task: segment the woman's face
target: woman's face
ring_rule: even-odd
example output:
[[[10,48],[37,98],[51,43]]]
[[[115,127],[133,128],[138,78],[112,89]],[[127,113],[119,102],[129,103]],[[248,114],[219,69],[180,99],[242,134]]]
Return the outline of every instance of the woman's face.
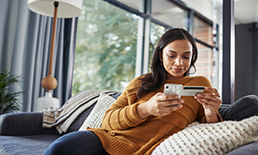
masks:
[[[182,78],[190,66],[193,52],[193,49],[191,43],[186,39],[184,40],[176,40],[172,42],[169,44],[164,48],[162,53],[160,53],[160,59],[163,64],[164,67],[167,72],[167,79],[173,79],[173,80]]]

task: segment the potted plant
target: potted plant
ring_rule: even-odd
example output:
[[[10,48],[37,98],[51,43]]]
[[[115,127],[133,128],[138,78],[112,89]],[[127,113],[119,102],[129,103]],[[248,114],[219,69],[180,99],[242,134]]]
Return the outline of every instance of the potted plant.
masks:
[[[17,97],[22,93],[24,92],[22,91],[12,92],[8,91],[9,86],[13,84],[21,82],[18,80],[19,76],[12,75],[6,70],[2,70],[4,71],[0,72],[0,114],[3,114],[18,111],[20,107],[19,104]]]

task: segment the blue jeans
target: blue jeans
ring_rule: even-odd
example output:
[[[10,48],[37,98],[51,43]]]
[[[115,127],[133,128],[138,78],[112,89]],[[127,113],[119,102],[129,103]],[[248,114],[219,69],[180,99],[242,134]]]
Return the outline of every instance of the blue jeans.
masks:
[[[108,153],[104,150],[101,142],[97,135],[93,132],[89,131],[78,131],[76,132],[72,132],[65,135],[57,139],[49,146],[48,147],[44,153],[44,155],[108,155]]]

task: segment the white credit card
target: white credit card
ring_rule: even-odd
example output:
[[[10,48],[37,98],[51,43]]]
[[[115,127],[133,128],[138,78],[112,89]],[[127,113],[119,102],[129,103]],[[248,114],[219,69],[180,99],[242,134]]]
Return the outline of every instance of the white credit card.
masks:
[[[198,93],[203,93],[203,92],[205,88],[205,86],[184,86],[182,93],[181,91],[181,96],[194,96]]]

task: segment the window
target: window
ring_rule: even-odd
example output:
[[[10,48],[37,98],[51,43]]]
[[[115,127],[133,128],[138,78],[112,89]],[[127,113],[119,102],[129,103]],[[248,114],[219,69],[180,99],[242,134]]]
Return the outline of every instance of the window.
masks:
[[[117,0],[118,2],[122,2],[121,3],[126,5],[138,11],[141,11],[140,7],[141,5],[140,6],[141,0]]]
[[[106,90],[104,89],[122,91],[124,88],[124,84],[130,81],[134,78],[135,70],[136,45],[137,43],[137,26],[139,17],[101,0],[96,0],[93,2],[89,0],[84,0],[83,3],[82,13],[79,17],[77,35],[75,59],[74,69],[73,86],[72,93],[75,94],[81,91],[88,90]]]
[[[193,37],[198,38],[196,39],[201,40],[207,44],[211,46],[213,46],[214,45],[213,40],[213,32],[212,34],[213,29],[212,25],[210,25],[196,16],[195,16],[193,21],[194,21],[193,25],[194,29]]]
[[[123,91],[125,87],[141,70],[147,71],[146,66],[148,66],[147,61],[149,60],[150,67],[151,58],[160,37],[169,28],[176,27],[180,27],[185,29],[192,33],[197,42],[197,46],[199,51],[199,56],[196,64],[197,72],[193,75],[202,75],[207,77],[215,88],[218,80],[217,69],[217,52],[218,48],[214,47],[216,40],[214,42],[214,30],[210,21],[192,10],[180,1],[158,0],[147,1],[137,0],[95,0],[94,2],[89,0],[84,0],[82,13],[79,17],[77,36],[73,84],[73,95],[84,90],[101,90],[105,89],[112,90]],[[146,61],[142,59],[148,50],[150,57]],[[142,65],[144,69],[136,67],[136,54],[137,56],[137,64]],[[149,37],[149,46],[145,46],[147,42]],[[150,14],[145,10],[151,10]],[[143,7],[149,7],[148,9]],[[141,46],[143,50],[141,52]],[[149,23],[151,23],[149,28]]]
[[[171,27],[178,27],[187,29],[187,12],[176,5],[170,1],[164,0],[152,0],[152,10],[151,15],[153,18],[154,19],[162,22],[168,26]]]
[[[166,31],[165,27],[159,25],[154,23],[151,23],[150,38],[150,50],[149,65],[150,66],[152,58],[152,55],[154,51],[157,46],[158,42],[160,38],[165,32]],[[149,68],[150,70],[150,67]]]
[[[201,75],[207,77],[210,81],[213,87],[217,87],[217,78],[218,78],[216,66],[217,60],[216,56],[217,58],[216,52],[218,52],[216,48],[212,47],[215,45],[216,40],[214,40],[213,28],[212,24],[207,21],[207,19],[203,19],[197,15],[193,17],[193,37],[196,38],[197,42],[198,54],[198,58],[196,62],[196,71],[195,75]]]
[[[215,63],[214,59],[213,50],[210,48],[199,43],[197,43],[198,53],[198,58],[195,65],[196,67],[196,73],[193,75],[199,75],[207,77],[211,82],[214,87],[216,85],[215,74],[216,69],[215,68]],[[193,71],[189,72],[192,73]]]

